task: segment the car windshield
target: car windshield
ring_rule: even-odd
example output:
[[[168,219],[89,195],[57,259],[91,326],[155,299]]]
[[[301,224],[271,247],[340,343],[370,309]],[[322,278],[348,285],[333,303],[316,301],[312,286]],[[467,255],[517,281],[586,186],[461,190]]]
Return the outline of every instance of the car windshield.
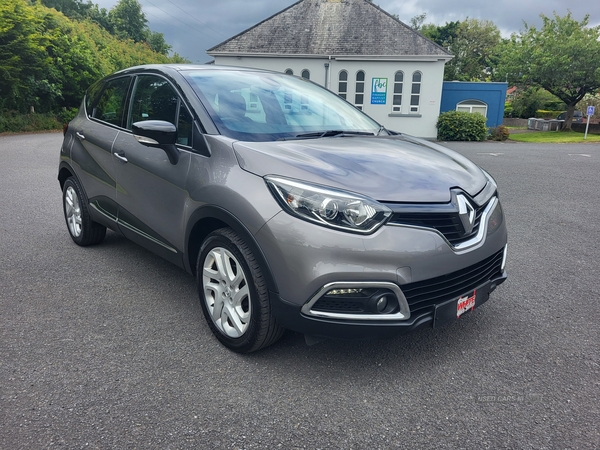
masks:
[[[265,72],[242,70],[207,69],[186,72],[185,76],[201,99],[221,134],[234,139],[246,141],[271,141],[281,139],[305,139],[329,136],[377,134],[381,128],[379,124],[333,93],[309,81],[288,75]]]

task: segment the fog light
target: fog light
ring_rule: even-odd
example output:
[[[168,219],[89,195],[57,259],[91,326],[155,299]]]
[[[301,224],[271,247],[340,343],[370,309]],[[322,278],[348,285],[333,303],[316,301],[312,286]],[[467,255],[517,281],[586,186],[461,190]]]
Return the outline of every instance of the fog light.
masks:
[[[381,296],[383,297],[379,298],[376,304],[376,308],[379,313],[381,313],[386,309],[388,305],[388,301],[387,296]]]

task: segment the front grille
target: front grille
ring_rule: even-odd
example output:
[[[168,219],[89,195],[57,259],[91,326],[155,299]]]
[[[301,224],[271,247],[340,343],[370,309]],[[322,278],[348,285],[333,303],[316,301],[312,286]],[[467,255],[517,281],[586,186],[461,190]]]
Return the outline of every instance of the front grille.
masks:
[[[388,223],[403,225],[415,226],[434,229],[440,232],[452,245],[456,245],[466,241],[477,235],[481,222],[481,217],[488,203],[475,208],[475,220],[473,228],[469,234],[465,233],[458,214],[458,210],[448,211],[448,205],[440,205],[439,209],[443,209],[445,212],[435,212],[435,206],[431,206],[427,212],[416,212],[394,211],[390,220]]]
[[[425,308],[451,300],[470,292],[489,281],[493,278],[502,274],[501,267],[503,256],[503,249],[495,254],[476,264],[452,273],[438,277],[418,282],[411,283],[400,286],[406,298],[412,314],[416,311]]]

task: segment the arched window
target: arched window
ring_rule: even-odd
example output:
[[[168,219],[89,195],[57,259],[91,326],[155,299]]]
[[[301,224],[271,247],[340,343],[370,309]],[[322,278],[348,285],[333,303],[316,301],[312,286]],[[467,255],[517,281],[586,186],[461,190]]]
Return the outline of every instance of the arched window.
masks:
[[[301,77],[305,79],[310,80],[310,73],[308,69],[303,69],[301,73]]]
[[[488,105],[482,101],[476,100],[466,100],[457,104],[456,111],[462,111],[472,113],[478,113],[487,118]]]
[[[338,95],[346,100],[347,96],[348,78],[348,73],[346,70],[342,70],[339,74]]]
[[[420,100],[422,77],[422,73],[417,71],[413,73],[412,80],[411,94],[410,107],[410,113],[418,113],[420,106]]]
[[[294,74],[293,70],[288,68],[288,69],[285,70],[285,74],[289,75],[293,75]]]
[[[392,108],[392,112],[401,112],[403,87],[404,75],[403,71],[399,71],[395,73],[394,84],[393,99]]]
[[[365,78],[365,72],[361,70],[356,73],[355,95],[355,99],[354,104],[359,110],[363,109],[364,100]]]

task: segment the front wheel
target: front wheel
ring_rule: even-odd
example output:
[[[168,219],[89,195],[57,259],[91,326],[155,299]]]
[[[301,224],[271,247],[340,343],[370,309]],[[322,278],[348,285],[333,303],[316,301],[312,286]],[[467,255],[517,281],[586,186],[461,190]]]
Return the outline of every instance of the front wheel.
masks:
[[[63,210],[68,230],[71,237],[76,244],[82,246],[87,246],[100,243],[104,239],[106,232],[106,227],[94,222],[89,215],[88,206],[85,200],[83,189],[79,183],[74,177],[70,177],[65,182],[63,186]]]
[[[247,245],[232,229],[224,228],[212,232],[204,241],[199,254],[197,264],[197,276],[199,296],[204,314],[211,329],[220,342],[232,350],[241,353],[249,353],[269,346],[280,338],[284,330],[275,321],[272,315],[265,281],[260,267]]]

